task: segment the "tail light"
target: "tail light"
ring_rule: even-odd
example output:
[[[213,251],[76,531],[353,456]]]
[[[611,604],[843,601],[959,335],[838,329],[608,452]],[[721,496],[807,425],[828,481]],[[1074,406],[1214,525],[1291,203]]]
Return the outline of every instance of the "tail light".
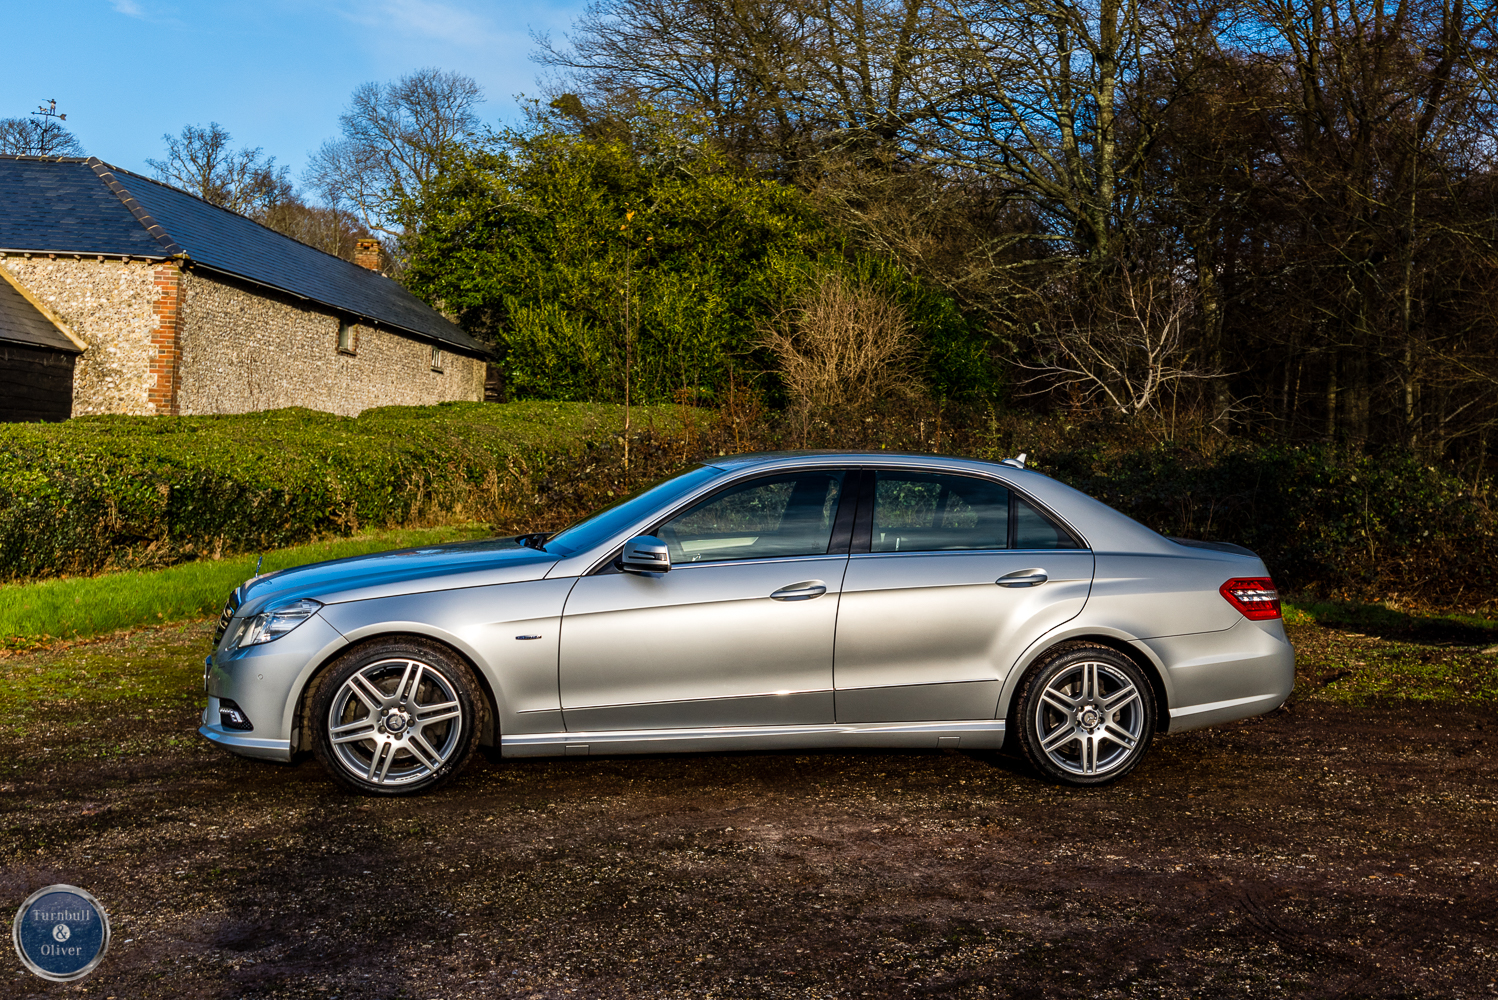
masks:
[[[1282,617],[1279,595],[1272,580],[1265,578],[1242,578],[1230,579],[1219,588],[1222,595],[1232,606],[1250,620],[1261,620],[1278,619]]]

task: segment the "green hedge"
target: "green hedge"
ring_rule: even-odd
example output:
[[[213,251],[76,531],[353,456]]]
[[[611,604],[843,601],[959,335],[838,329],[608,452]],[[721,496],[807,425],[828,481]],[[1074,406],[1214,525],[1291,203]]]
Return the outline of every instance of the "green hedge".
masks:
[[[383,407],[350,419],[301,409],[211,417],[86,417],[55,424],[0,424],[0,580],[28,579],[176,562],[182,559],[274,548],[359,529],[502,518],[506,511],[535,500],[534,486],[553,467],[587,453],[590,441],[617,434],[623,418],[619,407],[588,404],[526,403],[503,404],[455,403],[429,407]],[[676,422],[676,407],[635,409],[635,426]]]

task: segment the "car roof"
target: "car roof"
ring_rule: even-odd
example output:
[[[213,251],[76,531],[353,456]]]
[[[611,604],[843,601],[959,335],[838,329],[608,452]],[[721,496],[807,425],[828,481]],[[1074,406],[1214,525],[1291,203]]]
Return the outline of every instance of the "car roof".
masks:
[[[991,472],[1002,469],[1020,471],[999,462],[955,456],[926,453],[911,453],[880,450],[859,451],[839,450],[789,450],[728,455],[706,460],[702,464],[728,471],[738,471],[751,467],[774,467],[783,465],[824,464],[877,465],[895,467],[924,466],[938,466],[944,468]]]
[[[1036,470],[1017,468],[1000,462],[946,455],[883,451],[803,450],[749,453],[713,458],[702,463],[729,473],[743,473],[753,470],[769,471],[830,464],[882,468],[917,468],[983,475],[999,479],[1033,498],[1081,536],[1092,549],[1181,555],[1189,550],[1098,500]]]

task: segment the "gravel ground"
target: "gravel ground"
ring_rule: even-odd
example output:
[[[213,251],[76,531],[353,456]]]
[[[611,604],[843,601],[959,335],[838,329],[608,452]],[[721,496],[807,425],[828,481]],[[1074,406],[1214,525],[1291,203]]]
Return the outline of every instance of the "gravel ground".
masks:
[[[13,909],[33,889],[59,881],[85,886],[109,907],[115,940],[104,966],[82,985],[47,985],[11,959],[5,996],[534,998],[735,997],[1498,997],[1498,787],[1491,706],[1354,707],[1303,699],[1264,719],[1158,739],[1147,762],[1117,786],[1084,792],[1045,785],[1009,756],[952,752],[818,752],[477,762],[439,793],[411,801],[367,800],[342,795],[311,761],[285,767],[239,760],[197,741],[193,694],[165,699],[53,705],[0,733],[0,902]],[[49,669],[84,653],[54,653]]]

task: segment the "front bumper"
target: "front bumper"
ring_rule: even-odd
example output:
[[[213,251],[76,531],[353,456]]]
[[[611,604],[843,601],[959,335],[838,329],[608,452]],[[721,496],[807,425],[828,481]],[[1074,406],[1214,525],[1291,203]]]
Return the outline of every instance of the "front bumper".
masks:
[[[240,755],[257,759],[279,762],[290,762],[292,754],[290,741],[285,739],[272,739],[256,737],[251,733],[225,729],[214,720],[219,719],[219,698],[210,696],[200,721],[199,734],[212,742]]]
[[[284,762],[290,760],[294,749],[294,729],[299,698],[317,668],[348,642],[318,614],[276,641],[245,648],[218,648],[205,663],[205,690],[208,696],[198,732],[204,738],[235,753],[252,758]],[[255,729],[248,731],[225,728],[221,723],[220,699],[232,699],[250,719]]]

